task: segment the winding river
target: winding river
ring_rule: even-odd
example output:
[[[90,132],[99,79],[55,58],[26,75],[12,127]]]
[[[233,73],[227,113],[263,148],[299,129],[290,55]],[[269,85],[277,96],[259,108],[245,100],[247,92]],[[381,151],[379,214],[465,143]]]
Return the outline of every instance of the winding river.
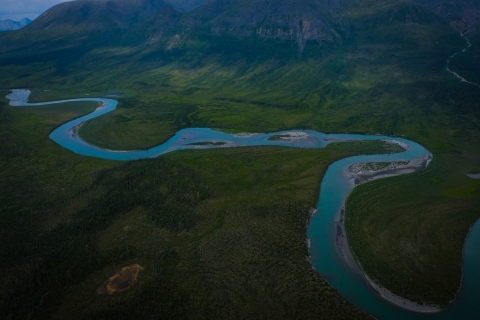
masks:
[[[464,250],[464,276],[462,285],[455,300],[441,311],[428,306],[418,306],[393,295],[385,297],[373,288],[353,258],[345,238],[339,237],[342,233],[343,218],[342,211],[346,197],[355,184],[344,174],[350,165],[361,162],[376,162],[409,161],[415,159],[422,159],[424,165],[428,165],[431,153],[417,143],[404,139],[395,137],[349,134],[328,134],[307,130],[285,131],[267,134],[229,134],[205,128],[192,128],[180,130],[171,138],[163,144],[146,150],[120,151],[105,150],[87,143],[79,138],[76,134],[79,125],[89,120],[115,110],[118,102],[112,99],[86,98],[39,103],[28,103],[29,90],[14,90],[7,96],[12,106],[37,106],[76,101],[96,101],[102,104],[94,112],[63,124],[52,132],[49,137],[63,147],[80,155],[123,161],[157,157],[163,154],[177,150],[188,149],[271,145],[304,148],[323,148],[327,143],[357,140],[389,140],[404,144],[409,147],[403,152],[392,154],[356,156],[339,160],[330,165],[321,183],[320,194],[316,211],[311,218],[307,232],[311,264],[319,274],[331,284],[344,298],[371,315],[379,319],[477,319],[480,315],[480,255],[477,250],[480,246],[480,220],[474,224],[466,239]],[[268,140],[273,135],[291,136],[282,140]]]

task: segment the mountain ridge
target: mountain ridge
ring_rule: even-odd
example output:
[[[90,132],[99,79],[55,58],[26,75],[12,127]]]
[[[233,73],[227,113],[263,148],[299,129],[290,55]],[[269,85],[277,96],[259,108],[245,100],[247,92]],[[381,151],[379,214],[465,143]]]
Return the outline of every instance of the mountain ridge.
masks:
[[[132,25],[147,18],[165,5],[165,1],[161,0],[116,0],[112,1],[102,0],[79,0],[75,1],[61,3],[52,7],[41,15],[30,24],[29,30],[64,30],[77,29],[83,31],[102,31],[118,29],[126,29]]]
[[[10,19],[2,20],[0,20],[0,31],[9,31],[18,30],[23,28],[32,22],[33,21],[27,18],[25,18],[18,21],[14,21]]]

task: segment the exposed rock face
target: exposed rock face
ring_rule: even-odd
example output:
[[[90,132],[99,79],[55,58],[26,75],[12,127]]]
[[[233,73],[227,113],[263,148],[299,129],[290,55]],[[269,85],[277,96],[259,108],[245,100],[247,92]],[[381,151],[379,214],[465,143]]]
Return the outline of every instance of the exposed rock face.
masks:
[[[0,20],[0,31],[7,31],[18,30],[24,27],[32,22],[33,21],[27,18],[25,18],[19,21],[13,21],[9,19],[4,20]]]
[[[150,45],[156,43],[169,49],[180,43],[199,30],[205,35],[215,38],[224,36],[253,41],[279,40],[283,42],[291,42],[297,45],[299,53],[303,51],[308,41],[313,41],[320,45],[325,43],[332,44],[342,43],[342,36],[348,34],[351,26],[341,13],[341,4],[336,0],[325,2],[317,0],[213,0],[206,2],[200,7],[189,13],[182,13],[167,5],[143,24],[130,31],[125,37],[127,42],[134,38]]]
[[[349,31],[349,22],[329,4],[306,0],[293,1],[285,0],[265,0],[261,1],[239,0],[211,23],[212,34],[227,34],[242,38],[253,36],[260,40],[275,39],[283,41],[292,41],[297,43],[300,53],[304,48],[307,41],[328,42],[328,43],[341,42],[341,34]]]

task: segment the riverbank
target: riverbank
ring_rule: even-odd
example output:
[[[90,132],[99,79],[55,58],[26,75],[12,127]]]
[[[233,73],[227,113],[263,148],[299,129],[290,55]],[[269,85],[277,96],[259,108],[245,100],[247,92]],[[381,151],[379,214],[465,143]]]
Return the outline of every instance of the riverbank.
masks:
[[[425,313],[436,313],[442,310],[439,305],[420,304],[395,294],[389,290],[376,283],[366,274],[358,260],[349,246],[345,228],[345,200],[336,223],[336,244],[339,252],[352,268],[358,268],[363,274],[366,281],[376,295],[380,296],[384,299],[398,306],[411,311]],[[351,189],[361,184],[378,179],[390,177],[417,172],[425,168],[433,157],[429,155],[413,159],[409,161],[396,161],[388,163],[356,163],[346,167],[343,172],[343,178],[350,182]]]
[[[354,186],[378,179],[417,172],[426,167],[431,159],[431,156],[425,156],[423,157],[419,157],[409,161],[395,161],[387,164],[381,163],[385,165],[376,166],[369,163],[357,163],[346,167],[344,173],[344,178],[350,181],[352,181]]]
[[[424,304],[423,305],[404,298],[397,295],[393,293],[387,289],[379,285],[369,278],[367,274],[363,273],[369,285],[375,293],[383,298],[388,301],[396,305],[411,311],[425,313],[435,313],[443,311],[440,306]]]
[[[288,132],[285,132],[280,134],[272,135],[269,139],[269,140],[274,141],[278,141],[291,142],[299,140],[305,139],[309,136],[308,133],[299,131],[292,131]]]

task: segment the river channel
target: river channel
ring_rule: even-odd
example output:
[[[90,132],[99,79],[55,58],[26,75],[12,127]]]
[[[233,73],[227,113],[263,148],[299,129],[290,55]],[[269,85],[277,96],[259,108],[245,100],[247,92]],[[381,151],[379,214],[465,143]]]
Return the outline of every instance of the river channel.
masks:
[[[333,142],[371,140],[385,140],[394,141],[409,146],[404,152],[379,155],[360,155],[339,160],[330,165],[321,183],[320,193],[316,212],[312,215],[307,231],[310,259],[313,268],[337,290],[344,298],[374,317],[380,319],[478,319],[480,315],[480,255],[478,251],[480,247],[480,220],[473,225],[466,239],[464,250],[464,271],[462,285],[454,301],[442,310],[438,310],[429,306],[420,306],[403,301],[400,297],[385,297],[373,288],[353,258],[345,237],[343,247],[339,242],[339,227],[342,221],[342,210],[346,198],[355,185],[345,175],[346,168],[353,164],[363,162],[380,162],[407,161],[422,158],[427,166],[432,154],[418,143],[403,138],[372,135],[346,134],[326,134],[309,130],[291,130],[265,134],[230,134],[205,128],[190,128],[181,130],[163,144],[146,150],[118,151],[107,150],[87,143],[77,136],[78,127],[84,122],[115,110],[118,102],[112,99],[92,98],[85,98],[38,103],[28,103],[29,90],[14,90],[7,96],[12,106],[27,107],[54,104],[76,101],[95,101],[101,104],[94,112],[67,122],[54,130],[49,137],[63,147],[79,155],[124,161],[158,157],[163,154],[177,150],[251,146],[278,146],[302,148],[322,148]],[[282,140],[268,140],[273,135],[287,136]]]

